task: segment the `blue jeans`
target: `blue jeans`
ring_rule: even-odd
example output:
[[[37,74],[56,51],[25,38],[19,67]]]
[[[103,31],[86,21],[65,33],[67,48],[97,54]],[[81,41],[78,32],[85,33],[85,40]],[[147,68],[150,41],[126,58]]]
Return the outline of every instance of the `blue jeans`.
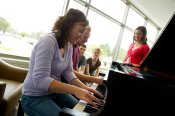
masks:
[[[51,95],[39,96],[30,96],[22,95],[21,100],[21,104],[24,111],[28,116],[59,116],[60,111],[61,113],[62,108],[66,107],[69,108],[73,108],[78,102],[78,100],[76,98],[69,94],[49,94]]]

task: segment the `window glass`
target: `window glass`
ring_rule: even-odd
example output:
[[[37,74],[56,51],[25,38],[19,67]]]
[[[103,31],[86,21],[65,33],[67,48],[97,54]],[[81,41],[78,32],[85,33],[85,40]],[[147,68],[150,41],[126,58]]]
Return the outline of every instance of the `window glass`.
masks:
[[[124,29],[123,35],[122,39],[121,44],[118,55],[118,58],[117,58],[119,62],[123,62],[125,56],[130,45],[133,41],[133,35],[134,33],[126,29]]]
[[[0,49],[1,53],[27,57],[29,57],[34,44],[43,34],[50,32],[53,25],[56,19],[56,18],[62,14],[62,9],[64,5],[64,1],[62,0],[51,0],[53,1],[47,0],[18,0],[1,0],[0,9],[0,15],[1,19],[5,20],[9,25],[6,28],[4,32],[1,29],[0,32],[1,36],[0,41]]]
[[[145,21],[143,17],[142,17],[136,12],[132,9],[130,7],[129,11],[126,23],[127,26],[134,30],[139,26],[143,26],[144,25],[144,21]]]
[[[153,43],[149,41],[147,41],[148,46],[149,44],[150,50],[153,46]]]
[[[146,29],[147,27],[147,37],[150,42],[154,43],[156,39],[157,31],[157,30],[153,25],[148,22],[147,25]]]
[[[101,51],[102,51],[101,58],[103,58],[102,66],[103,68],[103,65],[108,66],[109,66],[112,61],[112,57],[113,53],[112,52],[116,44],[118,37],[118,35],[120,30],[120,26],[116,24],[104,17],[98,14],[91,10],[89,10],[88,19],[92,30],[91,33],[90,37],[87,43],[87,48],[86,53],[88,58],[89,57],[92,55],[92,49],[97,48],[95,47],[100,47]],[[98,21],[97,21],[93,19],[98,19]]]
[[[77,2],[73,1],[75,0],[70,0],[69,4],[68,9],[73,8],[80,9],[78,10],[84,11],[85,7]]]
[[[84,0],[82,1],[88,2],[91,0]]]
[[[121,22],[123,18],[124,14],[124,13],[126,6],[121,0],[91,0],[91,5],[102,11],[112,17],[116,19]]]

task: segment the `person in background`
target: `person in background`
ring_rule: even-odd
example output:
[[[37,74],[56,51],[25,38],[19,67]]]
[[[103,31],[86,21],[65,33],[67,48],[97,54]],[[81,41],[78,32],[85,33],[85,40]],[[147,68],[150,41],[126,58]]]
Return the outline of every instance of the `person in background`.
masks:
[[[79,72],[84,73],[85,69],[86,61],[86,56],[85,58],[84,53],[86,49],[86,45],[84,44],[80,46],[79,49],[79,54],[80,52],[79,57],[78,68]]]
[[[101,60],[100,62],[99,57],[101,53],[101,52],[99,48],[97,48],[93,50],[93,54],[92,58],[88,58],[86,62],[85,74],[88,75],[94,76],[97,77],[99,76],[99,72],[101,64]]]
[[[73,57],[74,72],[77,77],[84,83],[93,83],[100,84],[100,85],[104,84],[103,81],[103,77],[97,77],[99,78],[92,76],[83,74],[85,73],[83,72],[84,73],[79,72],[78,67],[77,69],[78,65],[78,62],[74,62],[75,61],[79,61],[79,56],[78,58],[79,54],[79,49],[76,49],[76,47],[74,47],[74,52],[72,52],[78,56],[76,58],[74,54],[73,56],[75,57]],[[86,43],[88,40],[90,36],[91,28],[90,26],[87,26],[85,31],[82,37],[82,40],[81,38],[78,42],[77,40],[76,46],[78,47]]]
[[[72,108],[79,102],[76,98],[71,95],[73,95],[82,100],[86,101],[87,103],[97,107],[96,103],[101,104],[101,100],[95,97],[94,93],[102,98],[104,97],[97,91],[87,86],[78,79],[73,72],[72,63],[73,44],[77,44],[76,43],[80,37],[81,39],[88,22],[84,14],[84,13],[76,9],[69,9],[64,16],[59,17],[56,21],[52,29],[52,32],[46,35],[39,40],[34,47],[31,55],[28,74],[25,79],[24,84],[22,89],[21,104],[24,111],[28,116],[59,116],[59,114],[62,110],[63,107]],[[63,83],[61,79],[61,74],[64,79],[69,83]]]
[[[133,43],[130,44],[132,45],[130,45],[126,55],[123,62],[124,64],[128,64],[136,67],[139,67],[141,63],[144,59],[150,50],[150,48],[147,43],[147,32],[146,27],[142,26],[140,26],[136,28],[133,36]]]
[[[78,62],[79,58],[79,46],[77,44],[77,43],[73,45],[73,57],[72,55],[73,68],[75,71],[78,71],[78,64],[79,60]]]

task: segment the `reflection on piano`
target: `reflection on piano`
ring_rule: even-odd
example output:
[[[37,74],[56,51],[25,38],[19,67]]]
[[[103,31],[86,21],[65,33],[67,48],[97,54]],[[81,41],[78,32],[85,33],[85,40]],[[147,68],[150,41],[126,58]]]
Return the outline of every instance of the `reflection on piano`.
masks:
[[[82,102],[80,110],[76,107],[73,109],[71,111],[78,113],[76,114],[71,113],[76,116],[97,116],[120,115],[128,115],[126,114],[133,115],[156,115],[161,114],[170,115],[168,114],[174,115],[175,113],[174,109],[175,103],[175,68],[173,68],[175,65],[175,57],[173,54],[173,50],[175,50],[175,14],[173,14],[172,17],[158,38],[156,42],[147,56],[139,68],[133,67],[120,63],[113,61],[112,65],[105,77],[107,81],[106,82],[106,86],[107,90],[106,95],[106,100],[102,108],[98,108],[101,110],[95,110],[91,112],[87,112],[83,111],[87,104]],[[67,113],[68,111],[71,115],[70,109],[66,109]]]

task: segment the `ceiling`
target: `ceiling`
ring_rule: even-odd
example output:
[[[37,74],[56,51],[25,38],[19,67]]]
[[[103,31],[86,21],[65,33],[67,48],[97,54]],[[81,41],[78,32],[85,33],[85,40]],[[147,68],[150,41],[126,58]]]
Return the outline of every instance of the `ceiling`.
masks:
[[[175,0],[128,0],[128,1],[141,11],[156,24],[161,28],[165,27],[165,26],[171,17],[175,10]]]

